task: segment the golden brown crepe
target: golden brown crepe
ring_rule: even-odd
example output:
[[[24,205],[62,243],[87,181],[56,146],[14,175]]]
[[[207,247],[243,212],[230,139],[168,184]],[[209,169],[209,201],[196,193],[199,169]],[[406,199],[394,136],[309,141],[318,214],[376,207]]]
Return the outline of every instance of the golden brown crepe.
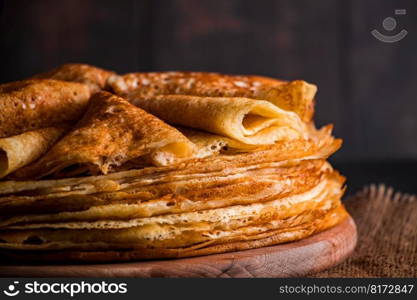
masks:
[[[286,110],[292,111],[298,114],[303,121],[307,123],[311,121],[314,111],[314,97],[317,91],[317,87],[304,81],[300,80],[288,82],[266,77],[256,76],[246,76],[228,75],[216,73],[196,72],[152,72],[150,73],[132,73],[121,76],[115,75],[109,77],[108,82],[110,87],[119,95],[124,95],[135,91],[143,97],[150,97],[163,94],[178,94],[209,97],[242,97],[269,101],[280,108]]]
[[[189,257],[244,250],[262,247],[299,240],[325,230],[338,224],[350,217],[342,205],[321,217],[316,217],[314,221],[283,229],[271,230],[251,235],[241,235],[237,237],[231,237],[220,239],[214,242],[201,243],[195,246],[179,248],[136,248],[133,250],[120,249],[116,250],[90,250],[86,251],[69,249],[65,250],[51,251],[41,251],[37,250],[33,251],[5,250],[0,250],[0,254],[4,259],[28,262],[42,262],[46,261],[59,262],[96,262],[105,263],[117,261],[127,261],[149,259]],[[37,242],[36,238],[28,241]]]
[[[296,139],[305,136],[305,130],[304,125],[297,115],[293,112],[285,111],[266,101],[256,100],[245,98],[207,97],[203,97],[183,95],[162,95],[143,98],[138,92],[130,93],[127,98],[131,103],[139,107],[169,123],[195,128],[225,136],[246,144],[255,145],[263,145],[276,143],[275,141]]]
[[[155,165],[165,165],[175,162],[179,159],[191,156],[193,152],[193,144],[178,131],[153,116],[138,108],[121,98],[106,92],[100,92],[93,96],[87,111],[83,117],[72,130],[55,145],[38,161],[14,173],[16,178],[39,178],[49,175],[64,176],[69,177],[85,173],[96,174],[106,174],[114,168],[134,159],[145,158]]]
[[[15,215],[54,213],[54,217],[61,212],[80,212],[80,215],[74,214],[70,218],[82,218],[83,213],[90,215],[97,211],[101,214],[104,220],[112,210],[111,219],[119,219],[128,218],[134,215],[140,217],[148,217],[162,214],[192,211],[223,207],[234,204],[245,204],[261,202],[274,197],[296,195],[319,185],[331,175],[336,180],[342,180],[330,167],[324,160],[308,160],[300,163],[288,162],[283,164],[273,163],[254,164],[238,168],[234,166],[226,170],[198,172],[194,169],[191,173],[177,172],[173,171],[162,174],[139,174],[133,171],[97,176],[92,178],[51,180],[44,182],[42,186],[38,185],[32,186],[30,182],[18,182],[27,189],[15,189],[16,192],[4,193],[0,199],[0,224],[22,222],[8,218]]]
[[[0,230],[1,248],[11,249],[48,250],[70,249],[79,250],[88,250],[152,248],[156,251],[175,248],[203,247],[210,244],[233,240],[244,240],[253,236],[255,240],[259,234],[265,234],[271,231],[281,230],[290,231],[293,227],[306,226],[315,230],[314,223],[331,214],[338,212],[341,217],[345,217],[345,213],[340,203],[342,177],[328,176],[325,180],[306,192],[290,196],[281,195],[247,205],[231,205],[221,208],[214,208],[183,213],[171,213],[148,218],[131,218],[127,220],[113,220],[107,217],[102,221],[69,221],[64,218],[60,221],[52,223],[44,222],[32,223],[24,223],[20,225],[11,226],[6,230]]]
[[[81,117],[88,103],[90,96],[90,92],[87,86],[83,84],[53,80],[27,80],[3,84],[0,85],[0,138],[17,135],[25,132],[61,124],[65,122],[77,120]]]
[[[293,166],[298,165],[302,168],[301,160],[310,162],[315,159],[325,159],[339,149],[341,145],[341,140],[331,137],[331,127],[326,127],[317,132],[317,136],[321,136],[321,142],[317,143],[312,140],[307,141],[302,140],[287,142],[280,142],[249,153],[227,154],[198,159],[187,160],[176,165],[161,167],[152,167],[115,173],[97,177],[92,176],[57,180],[25,181],[6,181],[0,182],[0,195],[40,193],[44,196],[49,193],[51,197],[62,191],[67,191],[79,193],[109,191],[117,191],[122,186],[127,183],[144,180],[142,184],[156,184],[162,182],[171,182],[175,179],[191,180],[195,176],[204,180],[213,181],[212,175],[233,174],[238,174],[244,170],[255,169],[261,164],[281,166],[289,165]],[[295,172],[304,173],[303,169],[293,168]],[[4,200],[0,199],[0,206]],[[0,212],[5,210],[1,208]]]
[[[85,64],[72,63],[62,65],[50,71],[33,76],[32,78],[39,79],[51,79],[74,82],[82,83],[87,85],[92,93],[105,89],[107,80],[110,76],[116,73],[109,71],[89,65]]]
[[[69,127],[65,125],[60,125],[62,126],[50,127],[26,132],[19,135],[6,138],[0,138],[0,179],[20,168],[40,158],[62,135]]]
[[[231,175],[228,181],[223,181],[221,187],[208,184],[196,191],[189,190],[190,186],[186,186],[183,182],[176,184],[188,187],[183,191],[176,193],[167,189],[163,194],[163,188],[167,188],[166,184],[154,186],[160,193],[154,193],[154,197],[146,198],[140,195],[139,190],[146,191],[148,187],[143,187],[134,191],[130,189],[124,189],[125,193],[130,192],[126,199],[118,198],[107,198],[98,205],[88,199],[93,198],[86,195],[83,210],[75,210],[76,199],[72,204],[69,199],[61,196],[55,199],[60,203],[62,213],[34,213],[27,215],[15,216],[11,218],[3,217],[0,223],[0,227],[6,226],[32,228],[42,227],[49,223],[49,226],[60,226],[64,228],[73,228],[78,226],[95,227],[99,228],[107,226],[131,227],[135,224],[148,224],[160,222],[165,222],[173,223],[180,215],[180,220],[190,217],[186,222],[204,219],[242,217],[250,211],[253,216],[260,217],[266,205],[281,215],[287,214],[292,209],[299,211],[308,207],[312,209],[322,200],[326,199],[330,190],[340,191],[344,178],[331,170],[321,170],[319,178],[314,180],[311,172],[308,179],[299,176],[295,179],[286,174],[278,176],[270,174],[280,168],[270,168],[260,172],[246,172],[244,181],[233,179]],[[291,190],[286,184],[280,184],[280,180],[289,179],[297,186]],[[203,201],[199,198],[205,194],[207,195]],[[172,208],[167,210],[167,207],[170,202]],[[41,203],[47,209],[47,203]],[[121,221],[118,223],[111,223],[114,221]],[[300,185],[306,183],[304,187]],[[233,220],[228,219],[228,223]],[[98,197],[103,195],[94,195]],[[90,207],[86,207],[87,203]]]

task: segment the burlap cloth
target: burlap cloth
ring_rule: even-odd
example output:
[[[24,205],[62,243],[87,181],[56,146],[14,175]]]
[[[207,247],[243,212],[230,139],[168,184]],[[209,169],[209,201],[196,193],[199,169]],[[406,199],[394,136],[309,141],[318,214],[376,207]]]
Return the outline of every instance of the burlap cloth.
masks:
[[[352,256],[339,265],[325,271],[312,275],[312,277],[417,277],[417,196],[398,193],[391,188],[387,188],[383,185],[365,187],[362,191],[348,199],[345,204],[355,221],[358,229],[358,244]]]

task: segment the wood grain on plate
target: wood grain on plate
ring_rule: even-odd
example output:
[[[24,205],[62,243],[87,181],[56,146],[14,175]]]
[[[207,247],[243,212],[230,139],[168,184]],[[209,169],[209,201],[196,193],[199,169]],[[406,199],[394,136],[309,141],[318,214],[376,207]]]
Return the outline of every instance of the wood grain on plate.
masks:
[[[295,242],[273,246],[249,250],[190,258],[169,260],[147,261],[111,264],[77,265],[0,265],[0,276],[5,277],[299,277],[326,269],[343,261],[354,249],[357,238],[356,227],[353,219],[348,218],[339,225],[305,239]]]

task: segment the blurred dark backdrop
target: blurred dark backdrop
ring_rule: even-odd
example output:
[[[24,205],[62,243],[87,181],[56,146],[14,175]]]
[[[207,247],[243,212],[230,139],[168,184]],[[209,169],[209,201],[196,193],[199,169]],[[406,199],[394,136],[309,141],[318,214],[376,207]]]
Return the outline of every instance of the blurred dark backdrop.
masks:
[[[1,1],[0,52],[1,59],[0,82],[17,80],[67,62],[84,62],[121,72],[161,70],[194,70],[266,75],[286,79],[304,79],[319,86],[316,120],[318,124],[334,123],[336,135],[346,140],[343,149],[332,158],[337,162],[412,160],[417,158],[417,1],[413,0],[263,0],[153,0],[143,1],[63,0],[7,0]],[[381,22],[390,15],[399,22],[394,34],[405,28],[410,33],[399,43],[387,44],[377,40],[369,33],[373,28],[388,35]],[[407,9],[407,16],[394,16],[394,10],[400,8]]]

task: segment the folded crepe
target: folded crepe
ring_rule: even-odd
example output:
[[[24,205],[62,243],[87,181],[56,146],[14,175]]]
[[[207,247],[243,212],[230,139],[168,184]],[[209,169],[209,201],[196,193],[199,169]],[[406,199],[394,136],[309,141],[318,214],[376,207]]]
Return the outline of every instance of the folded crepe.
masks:
[[[314,97],[317,91],[317,87],[304,81],[300,80],[288,82],[260,76],[237,76],[214,73],[196,72],[153,72],[151,73],[132,73],[121,76],[115,75],[109,77],[108,82],[113,91],[120,95],[124,95],[135,91],[143,97],[153,96],[163,94],[179,94],[210,97],[239,97],[250,98],[268,101],[282,109],[292,111],[298,114],[301,119],[307,123],[311,121],[314,111]]]
[[[89,65],[85,64],[72,63],[62,65],[50,71],[43,73],[35,75],[31,78],[40,79],[52,79],[65,81],[76,82],[82,83],[87,85],[92,93],[105,89],[107,80],[110,76],[116,73],[109,71]]]
[[[263,149],[268,149],[268,145],[263,146],[259,145],[249,145],[227,137],[215,134],[208,133],[204,131],[192,129],[184,127],[177,127],[189,140],[195,144],[197,149],[195,157],[200,158],[208,157],[213,155],[222,154],[230,154],[245,153],[257,151],[261,151]],[[317,152],[315,158],[320,158],[325,157],[331,152],[334,151],[340,147],[342,141],[339,139],[334,139],[331,135],[332,129],[332,125],[328,125],[319,130],[315,128],[314,124],[311,123],[306,125],[306,134],[308,140],[303,139],[282,141],[272,148],[276,150],[285,143],[288,145],[298,144],[299,149],[305,146],[304,150],[308,149],[310,144],[322,150]],[[293,149],[293,157],[300,158],[297,154],[298,150]],[[282,154],[277,154],[276,159],[278,160],[282,160]],[[334,149],[329,152],[329,148]],[[282,149],[282,151],[288,151],[286,150]]]
[[[62,135],[69,127],[65,125],[50,127],[26,132],[19,135],[6,138],[0,138],[0,179],[20,168],[27,165],[41,157]]]
[[[166,165],[174,163],[181,159],[192,156],[194,145],[177,130],[139,108],[135,107],[124,99],[106,92],[99,92],[92,97],[86,113],[73,129],[56,144],[39,160],[33,164],[21,169],[13,175],[17,178],[40,178],[50,175],[59,177],[63,176],[68,177],[84,174],[105,174],[126,163],[138,159],[154,165]]]
[[[222,153],[226,153],[230,154],[235,153],[252,151],[256,149],[261,149],[256,145],[249,145],[227,137],[215,134],[211,134],[200,130],[194,130],[189,128],[181,127],[177,127],[196,147],[196,151],[194,156],[197,158],[203,158]]]
[[[126,97],[133,104],[139,107],[169,123],[181,125],[199,129],[225,136],[246,144],[253,145],[261,145],[272,144],[280,140],[288,140],[300,138],[305,136],[305,126],[298,116],[293,112],[283,110],[272,104],[266,101],[256,100],[246,98],[208,97],[204,97],[184,95],[162,95],[147,97],[142,97],[140,92],[133,92]]]
[[[53,126],[65,122],[78,120],[85,110],[90,97],[90,92],[87,86],[83,84],[53,80],[27,80],[3,84],[0,85],[0,138],[17,135],[25,132]]]

